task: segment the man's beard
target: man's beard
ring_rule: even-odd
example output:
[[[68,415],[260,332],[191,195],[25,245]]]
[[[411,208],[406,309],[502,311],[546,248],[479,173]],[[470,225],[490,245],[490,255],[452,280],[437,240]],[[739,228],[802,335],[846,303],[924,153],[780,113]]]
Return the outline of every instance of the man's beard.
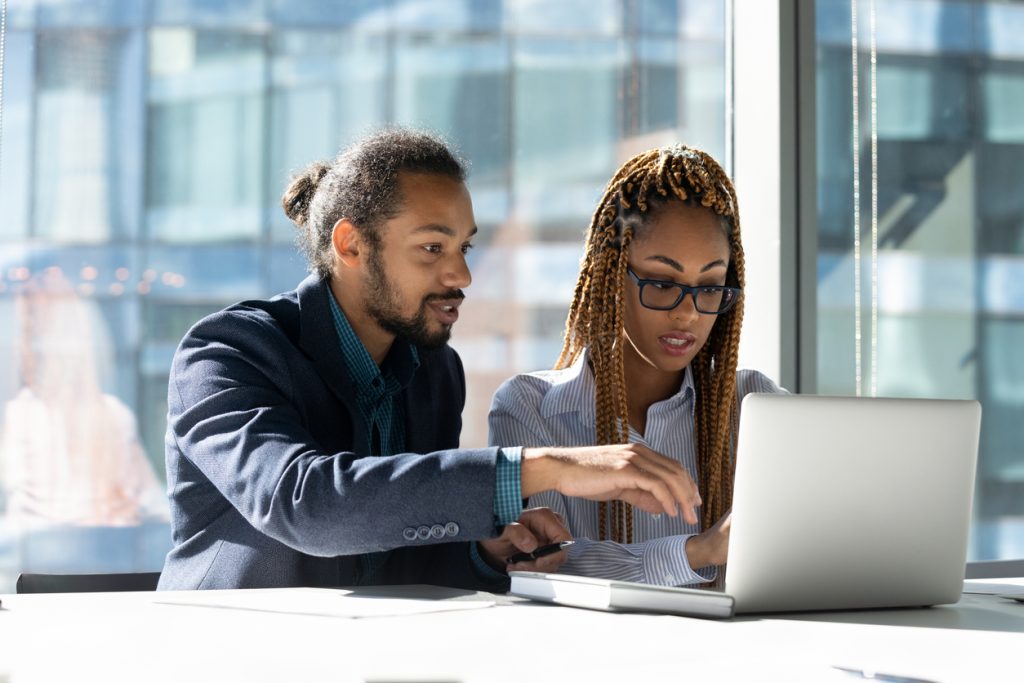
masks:
[[[428,305],[429,301],[459,299],[465,298],[462,290],[452,290],[439,294],[432,294],[424,297],[416,314],[408,318],[401,316],[397,290],[384,271],[379,247],[371,247],[368,260],[368,272],[366,310],[372,319],[384,330],[405,339],[414,345],[429,349],[441,347],[450,339],[452,326],[442,324],[438,330],[431,331],[428,318]]]

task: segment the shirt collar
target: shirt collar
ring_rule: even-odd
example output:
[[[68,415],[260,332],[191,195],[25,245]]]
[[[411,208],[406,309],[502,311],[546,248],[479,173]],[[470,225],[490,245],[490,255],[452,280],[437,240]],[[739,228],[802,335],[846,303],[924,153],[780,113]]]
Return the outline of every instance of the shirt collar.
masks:
[[[420,364],[417,348],[403,339],[397,337],[380,368],[374,361],[347,319],[330,290],[326,293],[329,299],[332,317],[349,375],[357,389],[364,395],[383,395],[387,389],[387,379],[385,373],[391,375],[397,383],[396,390],[406,387]]]
[[[540,407],[541,416],[547,418],[566,413],[577,413],[583,423],[593,426],[596,422],[596,385],[589,363],[589,349],[586,349],[569,368],[552,373],[552,386],[545,395]],[[686,406],[690,415],[693,416],[695,391],[690,365],[685,368],[683,379],[677,392],[657,404],[661,409],[671,409],[681,406]]]

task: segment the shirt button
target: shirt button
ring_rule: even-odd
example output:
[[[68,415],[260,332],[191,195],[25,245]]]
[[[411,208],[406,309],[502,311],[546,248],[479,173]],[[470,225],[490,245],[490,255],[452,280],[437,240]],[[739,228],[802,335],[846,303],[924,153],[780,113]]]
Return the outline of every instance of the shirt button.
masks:
[[[439,524],[436,524],[431,527],[430,531],[431,535],[435,539],[441,539],[445,537],[446,533],[445,527]]]
[[[455,536],[459,534],[460,528],[458,524],[454,522],[450,522],[446,524],[444,529],[445,533],[449,536]]]
[[[411,527],[408,527],[403,530],[403,536],[405,540],[409,541],[413,541],[417,539],[417,532],[415,528]]]
[[[418,527],[416,531],[418,540],[429,540],[431,536],[431,531],[430,527],[424,525]]]

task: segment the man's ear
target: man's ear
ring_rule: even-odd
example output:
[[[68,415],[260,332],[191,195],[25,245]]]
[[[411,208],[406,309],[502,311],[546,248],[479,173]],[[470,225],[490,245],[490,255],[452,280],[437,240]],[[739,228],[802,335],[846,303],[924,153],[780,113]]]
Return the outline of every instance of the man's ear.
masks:
[[[361,245],[358,231],[353,223],[348,218],[342,218],[335,223],[332,229],[332,243],[334,251],[339,261],[350,268],[358,265],[361,259]]]

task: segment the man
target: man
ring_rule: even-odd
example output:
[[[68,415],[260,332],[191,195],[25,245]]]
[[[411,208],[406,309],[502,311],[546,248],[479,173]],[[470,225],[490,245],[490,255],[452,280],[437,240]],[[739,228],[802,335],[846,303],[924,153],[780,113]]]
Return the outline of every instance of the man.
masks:
[[[546,489],[597,499],[620,498],[652,512],[691,515],[699,501],[694,484],[675,462],[636,445],[565,449],[504,448],[457,449],[465,394],[461,362],[447,343],[470,277],[465,257],[477,230],[462,167],[443,143],[425,134],[391,129],[356,144],[331,164],[316,163],[294,180],[283,198],[284,210],[296,224],[313,272],[296,290],[265,301],[246,301],[200,321],[182,340],[171,367],[166,451],[174,543],[160,580],[160,589],[427,583],[496,591],[507,590],[506,557],[569,536],[550,510],[522,511],[522,499]],[[565,553],[515,566],[546,571],[558,567]]]

